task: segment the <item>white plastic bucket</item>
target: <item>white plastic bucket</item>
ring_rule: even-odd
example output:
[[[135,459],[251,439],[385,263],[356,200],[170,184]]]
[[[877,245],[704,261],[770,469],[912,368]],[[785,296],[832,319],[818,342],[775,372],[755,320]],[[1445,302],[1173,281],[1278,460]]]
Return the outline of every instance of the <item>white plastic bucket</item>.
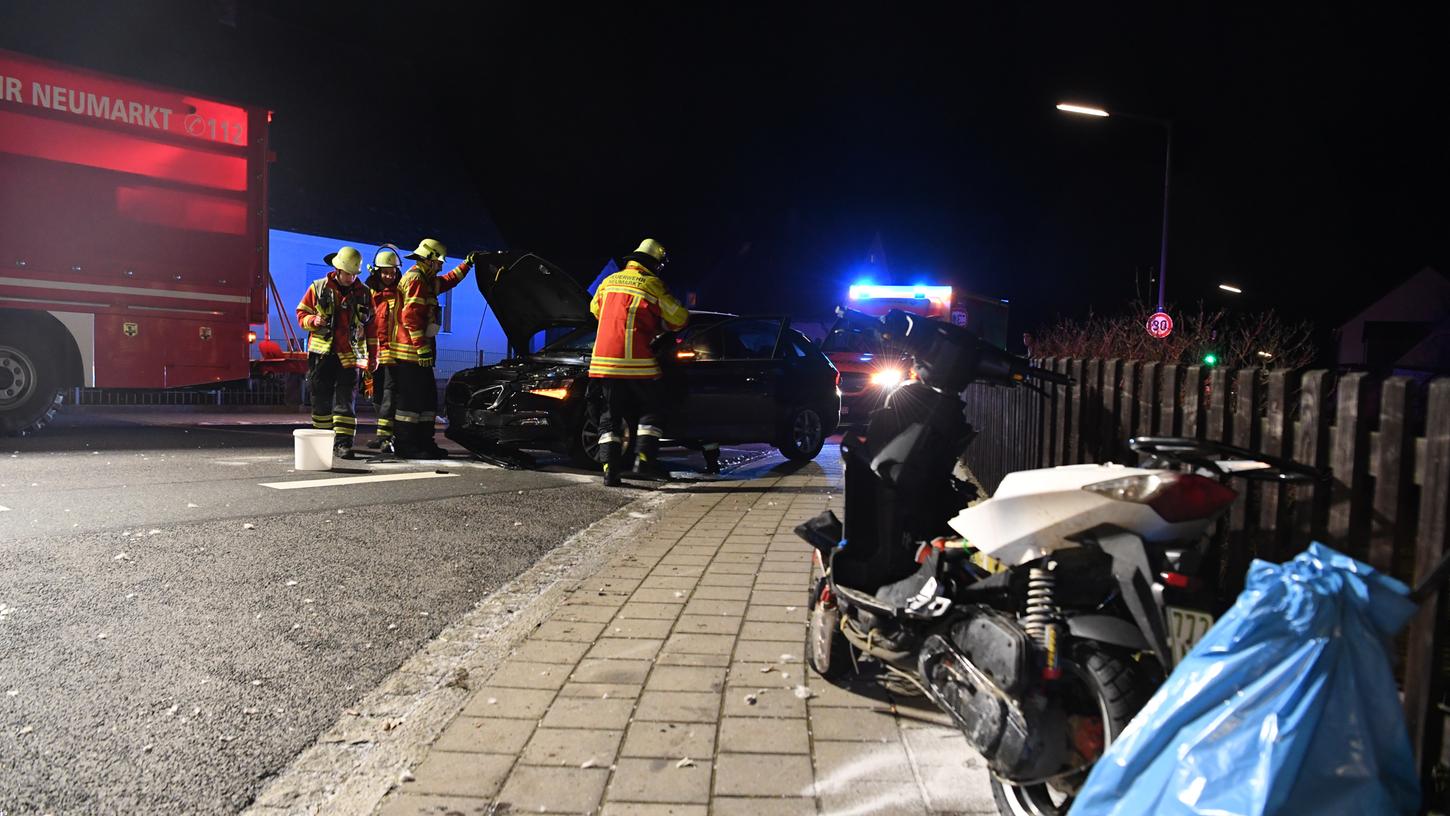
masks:
[[[333,465],[333,431],[317,429],[298,429],[293,431],[294,439],[294,466],[297,471],[329,471]]]

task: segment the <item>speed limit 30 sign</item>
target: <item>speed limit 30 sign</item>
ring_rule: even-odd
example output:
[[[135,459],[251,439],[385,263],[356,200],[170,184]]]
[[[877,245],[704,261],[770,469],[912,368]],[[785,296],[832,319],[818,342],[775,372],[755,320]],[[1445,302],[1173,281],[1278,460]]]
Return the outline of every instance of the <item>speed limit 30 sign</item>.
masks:
[[[1168,337],[1173,331],[1173,323],[1172,319],[1166,312],[1158,311],[1148,318],[1146,325],[1147,332],[1154,338],[1161,339]]]

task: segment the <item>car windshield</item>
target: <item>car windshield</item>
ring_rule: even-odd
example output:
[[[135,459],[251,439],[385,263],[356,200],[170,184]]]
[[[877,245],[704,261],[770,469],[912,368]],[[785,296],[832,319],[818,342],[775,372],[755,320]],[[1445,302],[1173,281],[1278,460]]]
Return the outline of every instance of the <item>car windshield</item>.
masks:
[[[879,354],[881,350],[873,337],[867,333],[858,330],[838,329],[830,334],[822,343],[821,350],[827,353],[838,352],[868,354]]]
[[[563,336],[543,346],[536,354],[587,354],[592,353],[597,327],[593,326],[581,326],[569,332]]]

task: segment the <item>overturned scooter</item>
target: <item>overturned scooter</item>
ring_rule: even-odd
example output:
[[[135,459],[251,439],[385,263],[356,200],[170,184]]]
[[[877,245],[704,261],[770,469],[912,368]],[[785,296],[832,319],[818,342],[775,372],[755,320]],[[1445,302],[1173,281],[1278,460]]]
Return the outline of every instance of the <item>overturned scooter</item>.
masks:
[[[845,439],[846,521],[823,515],[797,530],[819,551],[825,575],[812,596],[807,661],[825,677],[849,672],[855,652],[869,654],[896,676],[909,680],[950,716],[989,765],[997,807],[1005,814],[1065,814],[1088,771],[1197,637],[1204,635],[1223,605],[1212,584],[1221,542],[1209,533],[1238,494],[1223,483],[1236,476],[1284,481],[1321,477],[1309,468],[1225,445],[1188,439],[1136,439],[1131,444],[1147,460],[1143,467],[1080,465],[1014,473],[1005,478],[994,497],[963,510],[969,498],[956,468],[972,434],[962,418],[961,392],[971,381],[1014,382],[1050,377],[994,349],[983,354],[975,337],[928,320],[892,330],[915,356],[921,384],[896,391],[862,436]]]

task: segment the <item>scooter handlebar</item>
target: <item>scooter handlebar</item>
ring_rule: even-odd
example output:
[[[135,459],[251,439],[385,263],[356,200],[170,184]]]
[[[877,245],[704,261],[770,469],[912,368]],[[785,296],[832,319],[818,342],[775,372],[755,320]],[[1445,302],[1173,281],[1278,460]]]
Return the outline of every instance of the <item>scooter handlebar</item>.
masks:
[[[898,310],[893,310],[881,319],[883,338],[898,345],[915,359],[923,381],[932,386],[958,391],[975,381],[1012,385],[1031,379],[1053,384],[1069,384],[1073,381],[1064,374],[1032,366],[1025,360],[985,341],[961,327]]]

